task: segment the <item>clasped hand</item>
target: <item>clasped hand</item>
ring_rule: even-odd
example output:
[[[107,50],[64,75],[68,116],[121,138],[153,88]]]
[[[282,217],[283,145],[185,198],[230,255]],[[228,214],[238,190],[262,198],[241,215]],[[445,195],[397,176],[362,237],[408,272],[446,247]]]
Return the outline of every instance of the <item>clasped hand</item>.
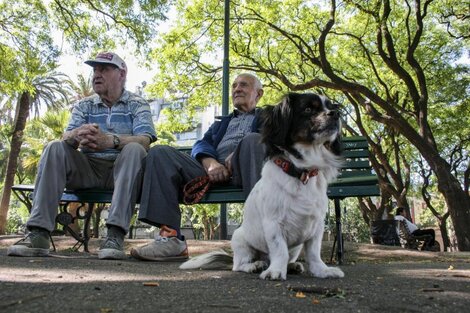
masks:
[[[79,143],[79,148],[84,148],[97,151],[99,150],[103,150],[107,148],[107,143],[110,137],[106,133],[102,132],[97,124],[86,124],[81,126],[76,129],[76,139]]]

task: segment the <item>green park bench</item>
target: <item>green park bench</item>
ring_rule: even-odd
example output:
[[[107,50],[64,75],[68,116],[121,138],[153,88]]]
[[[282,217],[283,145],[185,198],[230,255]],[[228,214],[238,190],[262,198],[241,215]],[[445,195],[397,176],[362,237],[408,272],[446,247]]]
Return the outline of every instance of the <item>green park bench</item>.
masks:
[[[341,169],[339,177],[328,186],[328,197],[334,201],[336,226],[336,234],[335,238],[337,261],[341,265],[343,258],[343,247],[340,200],[349,197],[379,196],[378,177],[373,173],[368,159],[369,155],[368,144],[365,138],[360,136],[342,138],[343,157],[345,161]],[[60,201],[61,212],[57,215],[56,222],[66,228],[75,219],[67,211],[68,204],[76,202],[83,205],[77,209],[77,218],[84,219],[84,230],[88,229],[93,209],[96,204],[111,203],[113,190],[84,189],[82,190],[65,190]],[[227,220],[226,203],[242,203],[246,200],[241,188],[230,186],[212,186],[199,203],[216,203],[221,204],[220,220],[221,226],[221,239],[227,239]],[[16,185],[11,188],[18,198],[31,210],[32,197],[34,185]],[[84,245],[84,251],[88,252],[88,246],[89,236],[87,231],[83,231],[83,236],[72,232],[71,233],[80,245]],[[180,151],[190,153],[190,148],[180,147]],[[333,245],[332,258],[335,247]]]

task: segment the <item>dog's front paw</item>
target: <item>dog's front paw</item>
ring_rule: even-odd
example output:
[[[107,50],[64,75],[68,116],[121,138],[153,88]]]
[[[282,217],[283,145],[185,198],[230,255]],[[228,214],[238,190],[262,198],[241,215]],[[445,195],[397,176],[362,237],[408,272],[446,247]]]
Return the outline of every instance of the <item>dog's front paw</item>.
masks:
[[[253,263],[252,262],[253,267],[251,271],[253,273],[259,273],[268,268],[268,264],[264,261],[257,261]]]
[[[340,268],[336,267],[329,267],[325,266],[318,269],[312,271],[311,269],[310,274],[315,277],[322,278],[340,278],[344,277],[344,273],[343,272]]]
[[[268,269],[262,272],[259,277],[262,279],[267,280],[286,280],[286,271],[277,270],[269,268]]]
[[[290,274],[300,274],[304,272],[305,270],[303,264],[299,262],[292,262],[294,263],[289,263],[287,268],[287,272]]]
[[[234,264],[233,271],[240,271],[248,273],[259,273],[268,268],[268,264],[264,261],[256,261],[256,262],[241,264]]]

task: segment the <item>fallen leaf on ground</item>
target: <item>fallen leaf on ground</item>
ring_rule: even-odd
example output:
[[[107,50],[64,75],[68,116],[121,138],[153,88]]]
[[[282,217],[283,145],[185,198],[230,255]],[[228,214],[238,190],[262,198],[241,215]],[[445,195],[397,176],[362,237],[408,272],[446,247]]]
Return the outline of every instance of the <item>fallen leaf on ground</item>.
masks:
[[[426,292],[442,292],[445,290],[441,288],[424,288],[422,289],[421,290],[421,291]]]
[[[297,292],[295,296],[297,298],[306,298],[306,295],[302,292]]]
[[[310,293],[321,294],[327,297],[334,297],[332,296],[340,297],[344,297],[346,293],[345,292],[345,291],[339,288],[331,288],[312,286],[288,286],[288,289],[298,293]]]
[[[157,282],[144,282],[143,285],[145,286],[149,286],[158,287],[159,285],[159,283]]]

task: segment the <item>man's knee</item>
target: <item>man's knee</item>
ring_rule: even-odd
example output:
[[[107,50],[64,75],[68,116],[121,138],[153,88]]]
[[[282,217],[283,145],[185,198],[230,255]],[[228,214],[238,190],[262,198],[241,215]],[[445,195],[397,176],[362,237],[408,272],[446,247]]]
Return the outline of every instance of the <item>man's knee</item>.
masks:
[[[242,142],[244,145],[253,146],[255,147],[260,145],[261,143],[261,134],[257,133],[248,133],[242,140]]]
[[[126,155],[133,155],[138,156],[142,158],[147,154],[146,149],[140,144],[136,142],[131,142],[127,144],[126,144],[121,151],[121,154]]]
[[[148,158],[152,159],[165,158],[172,155],[178,151],[173,148],[173,147],[165,145],[155,145],[149,150],[148,154]]]
[[[46,157],[55,156],[59,155],[60,156],[65,154],[65,149],[69,148],[72,149],[71,147],[67,145],[64,141],[58,140],[53,140],[46,145],[43,151],[43,153]]]
[[[47,149],[55,149],[53,150],[59,149],[63,149],[65,142],[60,140],[54,140],[47,143],[46,148]]]

